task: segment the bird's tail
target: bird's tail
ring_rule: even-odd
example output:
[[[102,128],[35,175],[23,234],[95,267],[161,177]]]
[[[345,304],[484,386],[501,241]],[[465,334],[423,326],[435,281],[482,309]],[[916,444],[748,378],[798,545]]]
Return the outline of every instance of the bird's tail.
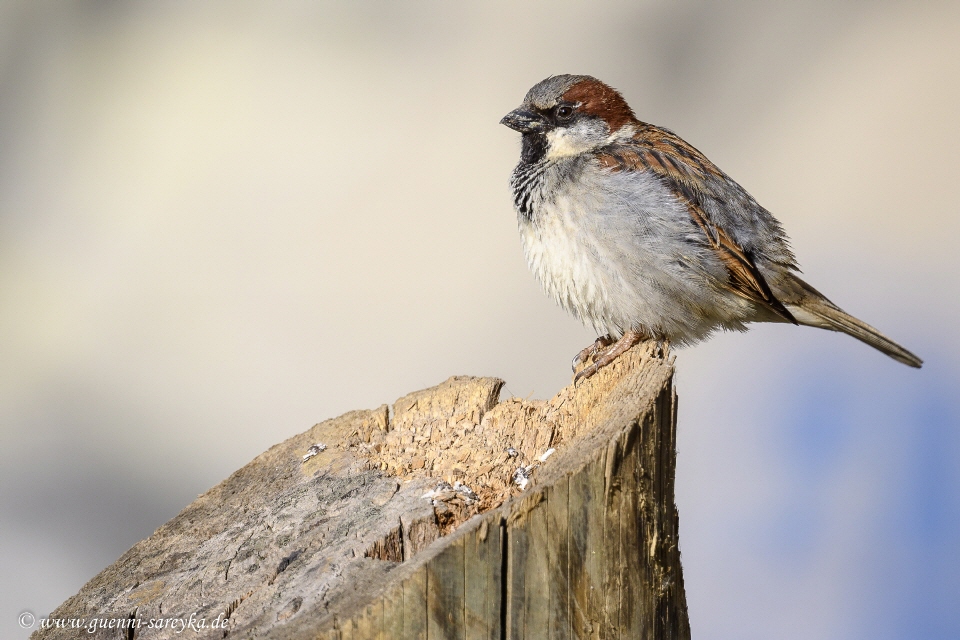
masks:
[[[887,337],[876,329],[845,312],[799,278],[794,279],[802,286],[806,294],[799,304],[787,304],[786,306],[801,324],[842,332],[848,334],[898,361],[911,367],[920,368],[923,362],[919,357]]]

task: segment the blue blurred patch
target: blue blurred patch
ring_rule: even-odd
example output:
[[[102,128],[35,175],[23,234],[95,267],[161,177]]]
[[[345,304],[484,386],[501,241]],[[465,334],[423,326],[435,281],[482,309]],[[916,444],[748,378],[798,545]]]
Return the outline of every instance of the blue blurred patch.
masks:
[[[824,579],[850,582],[855,588],[848,603],[858,638],[960,638],[960,388],[960,376],[948,363],[931,361],[919,373],[871,359],[871,353],[840,357],[825,361],[806,356],[791,363],[789,380],[777,381],[783,397],[771,417],[785,480],[783,494],[779,496],[763,536],[771,561],[797,576],[828,557],[842,558],[843,567],[819,566]],[[860,491],[864,502],[856,503]]]

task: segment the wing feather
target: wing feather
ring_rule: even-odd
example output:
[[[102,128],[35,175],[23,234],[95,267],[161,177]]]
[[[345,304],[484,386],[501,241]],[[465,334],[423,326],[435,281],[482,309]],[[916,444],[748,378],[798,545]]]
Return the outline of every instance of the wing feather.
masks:
[[[710,197],[722,202],[722,193],[711,185],[724,184],[730,179],[696,149],[671,132],[652,125],[643,125],[630,141],[605,148],[596,154],[597,160],[604,166],[616,171],[650,171],[659,176],[686,205],[692,221],[702,231],[706,244],[714,251],[729,273],[728,282],[723,283],[733,292],[765,307],[789,322],[798,324],[796,319],[774,295],[751,254],[707,214],[703,204],[705,198]]]

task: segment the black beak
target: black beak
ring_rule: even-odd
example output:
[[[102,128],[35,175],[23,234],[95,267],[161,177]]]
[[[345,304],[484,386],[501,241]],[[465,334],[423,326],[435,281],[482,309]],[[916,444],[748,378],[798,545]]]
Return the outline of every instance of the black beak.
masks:
[[[541,115],[522,107],[512,111],[502,118],[500,123],[521,133],[528,133],[544,131],[548,128],[548,123]]]

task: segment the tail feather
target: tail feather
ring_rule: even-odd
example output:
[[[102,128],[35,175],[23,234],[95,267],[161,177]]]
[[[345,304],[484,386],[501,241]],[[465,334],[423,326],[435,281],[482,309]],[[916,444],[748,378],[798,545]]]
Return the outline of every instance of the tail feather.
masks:
[[[887,337],[871,326],[848,314],[823,297],[818,298],[807,297],[798,305],[786,305],[800,323],[845,333],[859,340],[898,361],[911,367],[920,368],[923,362],[919,357]]]

